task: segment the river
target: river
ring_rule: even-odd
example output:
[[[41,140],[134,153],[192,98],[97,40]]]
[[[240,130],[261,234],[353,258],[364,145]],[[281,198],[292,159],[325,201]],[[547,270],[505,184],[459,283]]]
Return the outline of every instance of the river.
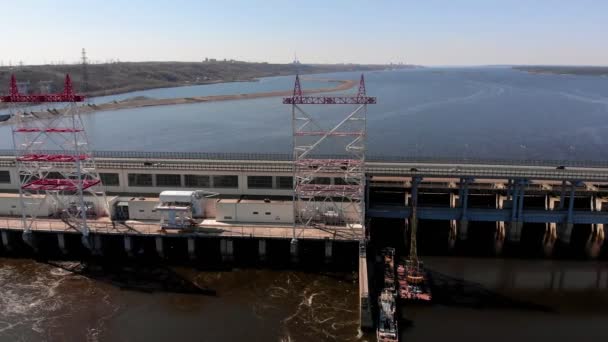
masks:
[[[378,98],[378,104],[368,106],[368,150],[371,155],[484,158],[605,160],[608,156],[608,124],[608,77],[531,74],[506,68],[435,68],[369,72],[365,75],[368,94]],[[85,122],[95,150],[108,150],[224,152],[268,152],[289,153],[291,146],[291,110],[278,98],[261,98],[257,99],[131,109],[85,115]],[[122,95],[118,97],[147,96],[159,98],[259,92],[290,88],[294,77],[274,77],[260,81],[151,90]],[[351,108],[306,106],[307,111],[328,117]],[[358,79],[358,73],[338,73],[309,76],[321,79]],[[0,148],[11,148],[10,129],[0,126]],[[303,84],[304,88],[323,86],[324,82],[313,81]]]
[[[41,263],[22,259],[0,259],[0,341],[243,341],[374,341],[373,334],[358,336],[358,288],[356,277],[351,273],[312,273],[299,271],[244,269],[222,272],[197,270],[185,267],[157,266],[130,266],[99,269],[91,266],[85,271],[80,263],[72,262]],[[608,264],[599,262],[556,261],[501,259],[472,259],[453,257],[425,257],[426,265],[432,272],[434,304],[427,306],[408,306],[403,308],[402,335],[404,341],[472,340],[515,341],[563,340],[602,341],[608,337]]]
[[[358,284],[353,273],[338,273],[318,274],[305,272],[252,269],[238,269],[231,271],[200,271],[184,267],[134,265],[99,269],[94,266],[85,267],[76,262],[38,263],[32,260],[0,259],[0,341],[169,341],[280,341],[357,340],[357,326]]]

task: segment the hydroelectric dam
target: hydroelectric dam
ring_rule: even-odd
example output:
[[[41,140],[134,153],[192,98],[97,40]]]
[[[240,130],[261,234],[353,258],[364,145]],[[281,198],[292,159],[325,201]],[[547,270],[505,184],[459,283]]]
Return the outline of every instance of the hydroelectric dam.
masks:
[[[293,125],[293,154],[247,154],[91,151],[77,109],[84,98],[74,93],[68,76],[63,94],[22,95],[13,77],[10,95],[0,98],[7,103],[69,102],[67,110],[48,113],[49,120],[36,120],[35,115],[18,107],[11,115],[16,119],[13,134],[15,149],[0,152],[0,253],[61,256],[92,256],[108,258],[156,258],[218,264],[279,262],[286,265],[309,264],[358,268],[361,328],[373,327],[374,265],[379,249],[391,245],[402,255],[413,238],[420,241],[420,253],[517,254],[526,249],[539,256],[566,255],[572,257],[603,258],[606,254],[605,234],[608,221],[608,163],[580,163],[572,161],[529,161],[409,158],[366,155],[366,106],[376,104],[376,98],[367,96],[363,76],[356,96],[308,96],[303,93],[297,76],[293,96],[284,98],[283,103],[290,106]],[[352,110],[337,114],[328,122],[304,109],[307,105],[351,106]],[[328,145],[336,154],[324,154]]]

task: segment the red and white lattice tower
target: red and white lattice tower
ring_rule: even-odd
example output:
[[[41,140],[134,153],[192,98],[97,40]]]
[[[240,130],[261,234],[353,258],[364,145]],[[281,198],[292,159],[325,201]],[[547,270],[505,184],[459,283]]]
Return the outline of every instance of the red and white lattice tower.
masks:
[[[365,169],[367,104],[376,104],[376,98],[366,96],[364,78],[362,74],[360,81],[358,92],[355,96],[304,96],[298,75],[296,77],[293,95],[283,99],[283,103],[292,106],[294,199],[294,240],[297,239],[296,228],[312,227],[322,229],[328,226],[342,226],[365,229]],[[340,105],[352,107],[352,111],[346,112],[332,108],[328,113],[310,113],[303,110],[303,105]]]
[[[70,77],[66,75],[63,92],[54,94],[20,94],[14,74],[11,78],[9,94],[0,98],[0,102],[10,103],[14,121],[13,138],[17,169],[20,181],[20,200],[25,242],[31,242],[31,232],[41,208],[49,207],[51,214],[82,234],[84,243],[88,246],[89,227],[86,220],[108,215],[108,207],[83,124],[80,116],[78,103],[84,101],[84,96],[75,94]],[[60,106],[63,108],[42,108],[46,105]]]

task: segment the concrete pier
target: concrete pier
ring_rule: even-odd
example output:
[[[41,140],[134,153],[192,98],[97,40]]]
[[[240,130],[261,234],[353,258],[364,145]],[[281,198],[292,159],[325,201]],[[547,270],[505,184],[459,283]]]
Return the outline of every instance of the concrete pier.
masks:
[[[164,250],[163,236],[158,236],[156,237],[155,238],[155,248],[157,253],[159,257],[163,258],[165,257]]]
[[[545,232],[542,243],[543,245],[543,252],[545,256],[551,256],[553,253],[558,234],[557,231],[557,223],[547,223],[546,226]]]
[[[58,247],[59,249],[64,255],[68,253],[68,251],[66,247],[65,235],[62,233],[58,233],[57,236]]]
[[[458,223],[458,238],[460,241],[464,241],[467,240],[468,236],[468,220],[464,219],[466,220],[460,220]]]
[[[325,263],[329,263],[332,261],[333,255],[333,241],[328,239],[326,240],[325,241],[325,249],[324,257]]]
[[[161,230],[158,224],[138,222],[127,225],[112,225],[101,219],[87,221],[91,230],[89,235],[76,234],[64,221],[53,219],[41,219],[29,235],[35,237],[39,234],[45,237],[39,242],[45,244],[42,251],[48,251],[49,247],[66,255],[77,254],[85,250],[76,245],[71,246],[73,236],[78,235],[89,255],[106,255],[110,257],[128,256],[133,257],[152,252],[162,258],[173,259],[189,258],[192,260],[204,256],[211,264],[216,258],[225,261],[236,261],[234,250],[236,241],[241,249],[241,240],[244,248],[239,253],[248,254],[255,260],[257,255],[261,261],[269,261],[270,254],[285,253],[275,257],[284,260],[290,260],[297,263],[302,254],[297,245],[288,245],[292,239],[293,225],[251,225],[239,224],[235,225],[220,223],[214,220],[208,225],[187,231],[181,230]],[[326,240],[339,241],[349,244],[357,244],[363,235],[363,229],[338,226],[321,229],[314,228],[300,229],[297,242],[304,241],[308,247],[308,241],[316,241],[311,246],[315,245],[327,250],[318,250],[320,260],[326,256],[330,259],[335,257],[336,253],[342,254],[342,249],[336,250],[335,245],[324,246]],[[3,246],[0,251],[5,251],[19,249],[19,252],[31,253],[33,248],[23,248],[29,245],[16,241],[18,233],[23,233],[21,220],[14,218],[0,219],[0,230]],[[52,236],[52,247],[47,245],[47,236]]]
[[[102,237],[100,234],[96,234],[92,236],[93,243],[92,247],[92,251],[93,255],[99,256],[103,256],[103,246]]]
[[[3,246],[5,250],[10,251],[12,250],[12,247],[10,243],[10,240],[8,231],[4,230],[1,233],[1,237]]]
[[[132,239],[130,236],[126,235],[123,238],[123,242],[124,250],[127,256],[131,257],[133,256],[133,252]]]
[[[265,239],[261,239],[259,240],[258,241],[258,254],[259,260],[263,262],[266,261],[267,255],[267,243]]]
[[[520,242],[523,225],[523,222],[519,221],[512,221],[507,223],[508,227],[508,240],[511,242]]]
[[[290,242],[290,253],[291,261],[292,263],[296,263],[299,262],[299,251],[298,240],[294,239],[293,238]]]
[[[460,212],[460,216],[458,232],[459,240],[464,241],[468,239],[468,222],[469,224],[468,215],[468,203],[469,185],[472,179],[466,178],[460,178],[460,184],[458,197],[458,201]]]
[[[604,224],[593,224],[590,234],[585,247],[586,256],[593,259],[599,257],[601,250],[603,244],[605,239],[605,231]]]
[[[497,221],[499,222],[496,222],[496,231],[494,237],[494,251],[496,255],[498,255],[502,254],[505,239],[506,235],[505,222],[501,221]]]
[[[566,244],[570,244],[571,237],[574,225],[572,224],[574,223],[565,222],[559,224],[559,229],[558,236],[559,240]]]
[[[193,238],[188,238],[187,241],[188,254],[190,259],[193,260],[197,259],[196,258],[196,240]]]
[[[457,240],[458,240],[458,224],[456,220],[450,220],[450,224],[448,236],[448,250],[451,251],[455,248]]]
[[[364,245],[360,245],[359,262],[359,290],[360,304],[359,308],[360,324],[360,330],[368,330],[373,328],[373,321],[369,291],[369,286],[368,273],[366,249]]]
[[[226,262],[230,262],[234,261],[234,250],[233,241],[230,239],[221,239],[220,242],[220,250],[222,261]]]
[[[561,222],[561,226],[559,230],[558,238],[566,244],[570,244],[572,232],[574,227],[573,220],[574,203],[575,199],[576,182],[571,182],[568,200],[567,216],[566,217],[565,222]],[[563,204],[565,201],[565,188],[566,184],[565,181],[562,185],[562,192],[560,202],[560,209],[563,209]]]
[[[452,251],[456,246],[459,236],[458,232],[459,222],[454,219],[449,221],[448,246],[448,250]],[[449,193],[449,208],[454,209],[458,208],[458,199],[455,193]]]

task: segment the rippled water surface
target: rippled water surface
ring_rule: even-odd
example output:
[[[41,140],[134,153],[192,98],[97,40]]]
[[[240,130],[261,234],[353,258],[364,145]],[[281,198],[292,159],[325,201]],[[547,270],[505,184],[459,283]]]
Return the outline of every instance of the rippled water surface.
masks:
[[[0,259],[0,341],[166,341],[175,339],[182,341],[306,341],[324,340],[351,341],[357,340],[357,308],[358,286],[352,274],[337,274],[319,275],[297,272],[258,270],[236,270],[228,272],[202,272],[187,268],[156,268],[144,270],[129,267],[119,270],[84,269],[80,263],[66,262],[43,264],[28,260]]]
[[[505,68],[468,68],[464,69],[427,69],[400,71],[372,72],[366,74],[368,94],[378,96],[378,104],[369,107],[369,149],[371,154],[404,155],[441,155],[469,157],[537,158],[552,159],[605,159],[608,130],[605,120],[608,114],[608,78],[583,76],[530,74]],[[124,110],[87,115],[86,122],[94,144],[98,150],[138,150],[230,152],[288,152],[290,148],[291,111],[277,98],[258,99]],[[261,82],[163,89],[130,94],[158,97],[265,91],[292,87],[288,76]],[[326,78],[357,79],[358,73],[340,73],[315,76]],[[336,113],[339,108],[323,109],[307,106],[310,112]],[[4,147],[10,147],[10,138],[3,137]]]
[[[183,267],[156,267],[130,266],[108,269],[95,266],[85,267],[76,262],[38,263],[30,260],[0,259],[0,341],[300,341],[374,341],[373,334],[358,335],[358,286],[355,277],[349,273],[313,274],[305,272],[244,269],[222,272],[199,271]],[[543,341],[602,341],[608,337],[608,264],[599,262],[549,261],[428,257],[424,259],[431,271],[434,299],[433,305],[401,307],[401,324],[403,341],[436,341],[440,340]]]
[[[368,95],[378,96],[378,105],[369,105],[368,124],[369,154],[443,156],[469,158],[500,158],[605,160],[608,156],[608,124],[608,77],[530,74],[506,68],[429,68],[416,70],[370,72],[366,74]],[[281,98],[260,98],[256,99],[130,109],[86,115],[86,124],[96,150],[194,151],[201,152],[289,152],[291,147],[291,109],[281,103]],[[161,89],[128,94],[123,96],[144,95],[154,97],[209,95],[223,93],[256,92],[291,88],[293,77],[276,77],[257,82]],[[353,108],[306,106],[305,110],[328,118],[340,111],[347,112]],[[314,77],[329,79],[358,79],[359,73],[320,74]],[[12,144],[8,127],[0,127],[0,148],[10,148]],[[325,83],[311,82],[303,88],[315,87]]]

